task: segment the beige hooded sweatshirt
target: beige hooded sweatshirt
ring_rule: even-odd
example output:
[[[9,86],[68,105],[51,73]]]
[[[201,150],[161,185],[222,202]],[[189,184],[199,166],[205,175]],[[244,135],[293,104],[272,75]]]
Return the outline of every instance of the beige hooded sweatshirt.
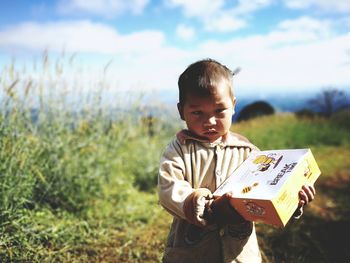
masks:
[[[186,129],[177,134],[176,138],[168,145],[163,154],[160,164],[158,180],[159,199],[162,206],[174,216],[163,258],[163,262],[208,262],[212,263],[219,262],[250,262],[254,263],[261,262],[261,257],[256,236],[254,224],[247,221],[237,224],[228,224],[221,226],[207,222],[204,216],[205,205],[210,198],[211,193],[215,191],[218,187],[249,155],[252,151],[258,149],[243,136],[229,132],[220,143],[209,143],[195,137]],[[185,210],[186,202],[194,203],[193,216],[189,217]],[[194,200],[188,200],[195,196]]]

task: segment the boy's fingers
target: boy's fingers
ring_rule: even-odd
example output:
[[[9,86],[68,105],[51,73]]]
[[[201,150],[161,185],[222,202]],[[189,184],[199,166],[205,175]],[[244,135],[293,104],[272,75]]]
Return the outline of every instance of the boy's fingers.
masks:
[[[309,198],[307,194],[306,194],[304,190],[302,190],[299,192],[299,196],[301,200],[302,201],[306,202],[303,204],[307,204],[309,202]]]
[[[301,205],[305,205],[314,200],[316,192],[314,186],[308,185],[304,185],[299,193],[299,196],[301,200],[302,201],[298,203]]]
[[[312,185],[310,185],[309,188],[313,194],[314,196],[316,194],[316,190],[314,186]]]
[[[308,198],[309,203],[310,202],[314,199],[315,191],[314,187],[310,186],[305,186],[307,187],[303,187],[303,189],[305,193]]]
[[[314,186],[312,185],[303,185],[302,189],[308,193],[312,193],[312,195],[315,195],[316,194],[316,190]]]

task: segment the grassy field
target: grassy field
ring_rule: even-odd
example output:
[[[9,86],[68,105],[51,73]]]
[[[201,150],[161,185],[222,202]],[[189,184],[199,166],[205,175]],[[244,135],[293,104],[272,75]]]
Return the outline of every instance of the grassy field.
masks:
[[[83,100],[84,107],[74,105],[65,92],[71,89],[58,81],[64,73],[61,60],[48,65],[45,55],[39,76],[51,76],[50,91],[46,90],[48,78],[27,75],[11,66],[1,71],[0,78],[0,230],[0,262],[159,262],[169,228],[171,218],[158,204],[155,186],[159,159],[163,149],[181,125],[178,120],[171,120],[167,117],[149,120],[141,114],[142,110],[137,102],[127,110],[111,112],[100,100],[100,92]],[[349,257],[347,246],[339,241],[349,237],[350,139],[348,123],[349,111],[334,115],[331,119],[318,118],[310,119],[297,118],[294,114],[278,114],[232,125],[232,130],[241,133],[262,149],[301,148],[311,148],[319,164],[322,174],[316,185],[318,197],[307,208],[301,220],[289,223],[283,230],[258,223],[257,228],[259,241],[265,262],[345,262]],[[97,83],[104,89],[103,79]],[[116,103],[126,98],[115,98]]]

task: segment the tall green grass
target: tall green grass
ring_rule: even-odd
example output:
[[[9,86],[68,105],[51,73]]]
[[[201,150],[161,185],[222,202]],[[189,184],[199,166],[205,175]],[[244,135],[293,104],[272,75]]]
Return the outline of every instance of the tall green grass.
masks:
[[[139,201],[140,191],[153,191],[157,174],[157,167],[160,155],[159,148],[164,147],[165,140],[172,133],[173,126],[164,124],[160,120],[154,122],[151,128],[156,137],[150,134],[149,127],[142,120],[142,113],[139,108],[139,98],[116,97],[104,102],[103,98],[108,87],[103,74],[96,80],[90,80],[87,90],[83,90],[86,80],[67,82],[72,75],[79,76],[79,70],[74,66],[72,57],[60,57],[53,61],[45,52],[40,64],[34,64],[31,69],[18,69],[15,63],[2,69],[0,81],[0,229],[0,261],[69,261],[77,258],[81,261],[87,260],[95,253],[92,247],[97,243],[109,242],[112,227],[124,227],[128,224],[147,221],[153,211]],[[119,110],[126,105],[130,107]]]

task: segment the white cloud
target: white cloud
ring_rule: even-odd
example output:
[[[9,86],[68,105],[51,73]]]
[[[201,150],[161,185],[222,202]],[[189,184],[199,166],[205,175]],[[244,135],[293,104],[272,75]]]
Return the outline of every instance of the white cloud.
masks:
[[[182,24],[179,24],[176,29],[176,33],[178,37],[184,40],[190,40],[194,38],[195,34],[195,29],[193,27]]]
[[[333,13],[331,12],[336,12],[343,13],[350,12],[350,1],[348,0],[336,0],[338,1],[330,0],[283,0],[286,6],[290,8],[296,9],[315,8],[323,11]]]
[[[301,18],[294,21],[289,20],[281,23],[277,29],[265,35],[255,35],[247,37],[234,39],[224,42],[213,41],[205,43],[200,47],[198,52],[205,54],[211,54],[233,68],[238,66],[242,67],[242,71],[237,77],[235,81],[237,86],[243,89],[254,88],[258,91],[275,89],[279,88],[283,89],[290,88],[300,91],[306,88],[320,88],[326,85],[345,86],[349,86],[350,80],[349,46],[350,40],[350,34],[335,36],[324,35],[320,28],[323,22],[321,21],[312,20],[312,24],[307,18]],[[302,24],[310,25],[303,29]]]
[[[213,1],[209,0],[195,0],[191,1],[183,0],[164,0],[166,4],[169,8],[180,8],[186,17],[198,19],[203,25],[204,30],[212,32],[228,32],[237,30],[246,27],[248,24],[249,20],[254,13],[277,3],[277,0],[240,0],[236,1],[222,0]],[[345,13],[350,12],[350,0],[344,0],[335,1],[331,0],[279,0],[289,8],[298,9],[312,8],[316,11],[334,12]],[[307,21],[301,21],[308,26],[311,26],[312,20],[307,24]]]
[[[296,19],[291,19],[283,21],[277,25],[277,29],[281,31],[286,31],[290,33],[291,35],[295,33],[301,36],[302,35],[309,36],[313,35],[315,39],[321,37],[326,37],[331,35],[332,33],[332,23],[328,20],[321,20],[315,19],[311,17],[304,16]],[[305,40],[309,40],[307,36]],[[300,38],[295,38],[296,41]]]
[[[179,7],[183,9],[185,15],[191,17],[202,17],[215,14],[220,11],[221,11],[224,5],[225,1],[226,0],[215,0],[217,1],[209,0],[194,0],[190,1],[186,0],[165,0],[166,5],[170,7]]]
[[[133,14],[141,14],[149,2],[149,0],[130,0],[126,1],[122,0],[59,0],[57,8],[59,12],[65,14],[69,13],[70,14],[79,13],[83,13],[103,16],[108,17],[114,17],[118,15],[123,13],[130,12]]]
[[[23,23],[0,31],[0,50],[19,49],[42,51],[47,48],[51,51],[60,51],[64,48],[68,52],[76,52],[83,55],[98,54],[113,59],[109,78],[117,81],[118,85],[125,89],[131,88],[138,89],[176,89],[177,78],[187,65],[199,59],[211,57],[225,63],[232,69],[238,66],[242,68],[242,72],[235,78],[235,84],[241,90],[253,89],[257,91],[289,87],[300,91],[304,88],[313,87],[322,87],[326,85],[342,86],[350,84],[350,73],[349,52],[350,34],[334,35],[327,29],[328,21],[316,20],[309,17],[302,17],[297,19],[283,21],[272,31],[265,35],[254,35],[226,40],[202,42],[199,46],[184,50],[168,45],[162,32],[156,31],[144,31],[127,34],[120,34],[113,28],[103,24],[89,21],[64,21],[44,24],[34,23]]]
[[[315,89],[330,85],[342,87],[350,84],[350,57],[349,52],[350,34],[328,37],[319,36],[312,31],[305,32],[275,30],[266,35],[256,35],[223,41],[208,41],[189,50],[181,50],[176,48],[164,47],[155,52],[143,53],[124,64],[120,63],[120,69],[115,71],[131,80],[137,79],[133,75],[133,71],[139,72],[138,78],[141,82],[143,88],[171,89],[177,89],[177,79],[180,73],[191,63],[199,59],[210,57],[218,60],[233,69],[240,66],[242,70],[234,80],[234,84],[240,96],[245,91],[250,91],[257,94],[271,91],[290,89],[297,92],[302,92],[306,89]]]
[[[249,14],[260,9],[268,6],[272,4],[275,0],[238,0],[233,6],[232,1],[228,0],[195,0],[191,1],[183,0],[164,0],[166,4],[170,7],[178,7],[182,8],[186,16],[202,18],[203,20],[207,15],[211,16],[216,15],[222,12],[229,13],[245,15]]]
[[[29,22],[10,27],[0,32],[0,47],[13,48],[21,48],[42,51],[46,49],[53,51],[59,51],[63,49],[69,52],[88,52],[110,54],[117,53],[141,53],[157,49],[163,45],[165,40],[162,32],[158,31],[142,31],[126,35],[121,35],[113,28],[101,23],[93,23],[86,20],[80,21],[68,21],[54,22],[43,24],[33,22]]]
[[[258,10],[266,7],[271,5],[275,0],[249,0],[251,1],[243,0],[239,0],[237,6],[233,8],[233,13],[235,14],[248,15]]]
[[[329,26],[330,25],[328,25],[322,21],[309,17],[305,16],[297,19],[293,19],[285,20],[280,23],[279,23],[278,27],[284,30],[286,29],[289,30],[309,30],[313,31],[315,30],[319,30],[325,27],[326,24],[328,30]]]
[[[245,20],[236,18],[228,14],[220,14],[222,15],[218,15],[215,19],[205,19],[204,22],[204,26],[207,31],[228,32],[237,30],[245,27],[247,25],[246,24]]]
[[[236,1],[222,0],[213,1],[209,0],[195,0],[191,1],[183,0],[163,0],[169,8],[180,8],[186,17],[198,19],[203,25],[204,30],[212,32],[228,32],[237,30],[246,27],[255,12],[273,5],[280,1],[289,8],[294,9],[301,9],[312,8],[316,11],[320,11],[332,13],[345,13],[350,12],[350,0],[344,0],[335,1],[331,0],[248,0],[240,0]],[[313,21],[302,21],[299,23],[306,23],[307,26],[312,26]]]
[[[176,89],[177,77],[190,63],[202,58],[211,57],[220,61],[233,69],[241,66],[242,72],[233,80],[237,90],[241,95],[244,91],[253,91],[257,93],[268,92],[272,90],[281,90],[292,89],[297,92],[302,92],[306,89],[315,89],[330,85],[342,87],[350,84],[350,57],[349,53],[350,33],[336,36],[328,33],[328,30],[323,31],[327,21],[317,20],[306,17],[302,17],[297,19],[282,21],[276,29],[265,35],[255,35],[227,40],[213,41],[207,41],[189,50],[172,49],[165,47],[159,50],[155,61],[153,53],[149,55],[143,54],[135,65],[147,64],[147,61],[151,60],[157,74],[147,73],[143,79],[145,80],[155,77],[149,83],[157,84],[159,88],[163,87]],[[167,60],[166,67],[163,62]]]
[[[237,30],[243,28],[247,25],[247,20],[250,14],[271,4],[273,0],[252,0],[248,1],[244,0],[240,0],[234,5],[229,0],[219,0],[215,1],[209,0],[196,0],[192,1],[182,0],[165,0],[166,5],[171,8],[177,7],[182,9],[185,16],[197,19],[202,22],[205,30],[212,32],[228,32]]]
[[[103,68],[105,61],[113,60],[109,70],[108,79],[112,85],[121,89],[137,89],[139,90],[150,89],[172,88],[176,86],[178,73],[183,69],[185,63],[190,63],[193,56],[185,51],[174,47],[170,47],[166,45],[164,34],[159,31],[140,31],[128,34],[120,34],[113,28],[104,24],[91,22],[86,20],[80,21],[68,21],[54,22],[42,24],[34,22],[29,22],[16,25],[0,30],[0,55],[4,52],[8,54],[12,53],[29,52],[37,52],[41,53],[45,50],[61,53],[63,49],[66,53],[75,52],[86,61],[87,65],[92,71],[85,74],[89,78],[93,78],[99,72],[98,69]],[[101,59],[96,59],[96,57],[104,57]]]

